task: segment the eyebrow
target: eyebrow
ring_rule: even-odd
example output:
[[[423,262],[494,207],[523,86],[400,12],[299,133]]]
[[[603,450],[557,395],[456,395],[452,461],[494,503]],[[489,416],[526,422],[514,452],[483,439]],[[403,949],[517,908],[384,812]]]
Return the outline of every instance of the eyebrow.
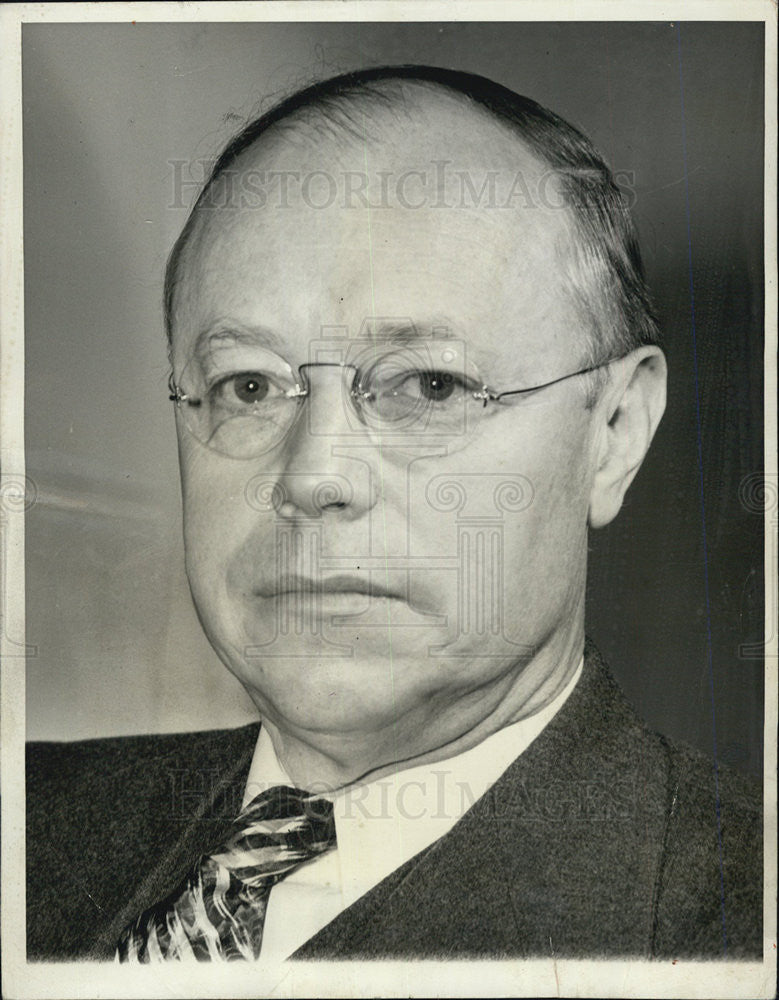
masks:
[[[457,340],[463,343],[467,354],[478,370],[488,371],[495,368],[498,360],[495,351],[474,343],[465,330],[459,329],[457,324],[446,315],[441,314],[424,321],[414,322],[409,319],[404,321],[390,320],[379,322],[377,329],[377,339],[388,340],[389,342],[402,344],[422,341]]]
[[[447,315],[437,313],[423,320],[415,321],[408,317],[370,317],[360,325],[361,331],[367,324],[371,330],[371,340],[400,345],[443,340],[461,340],[471,362],[484,378],[494,371],[498,360],[495,352],[483,345],[475,345],[464,330],[459,330],[457,324]],[[290,356],[290,344],[270,327],[262,324],[247,324],[224,316],[197,335],[190,359],[204,367],[210,354],[221,347],[228,347],[232,345],[261,346],[273,352],[295,368],[295,361]],[[367,338],[345,338],[354,341]],[[305,356],[299,363],[306,362]],[[329,338],[312,338],[323,340]]]
[[[200,362],[216,347],[233,343],[255,345],[259,344],[282,354],[285,346],[279,337],[269,328],[261,325],[249,327],[227,320],[221,320],[210,328],[201,332],[196,339],[192,355]]]
[[[397,345],[443,340],[462,340],[466,351],[476,369],[482,376],[494,368],[497,360],[494,352],[483,347],[476,347],[447,315],[436,314],[428,319],[416,322],[409,317],[373,317],[362,322],[361,329],[368,323],[372,328],[371,339]],[[262,324],[249,325],[223,317],[201,332],[196,338],[191,358],[203,366],[212,351],[235,344],[264,347],[291,363],[288,357],[290,346],[271,328]],[[355,341],[360,338],[346,338]],[[325,340],[329,338],[311,338]]]
[[[231,320],[220,320],[197,336],[192,354],[200,361],[213,349],[223,344],[237,343],[242,344],[260,344],[281,354],[290,347],[270,328],[263,325],[248,326]],[[408,317],[367,320],[371,338],[394,343],[404,343],[427,339],[454,339],[453,322],[446,317],[438,317],[422,322],[415,322]]]
[[[437,317],[430,320],[419,322],[415,322],[409,318],[376,320],[376,326],[373,331],[376,339],[387,340],[391,342],[403,343],[416,340],[431,339],[452,339],[456,336],[453,330],[454,324],[447,317]]]

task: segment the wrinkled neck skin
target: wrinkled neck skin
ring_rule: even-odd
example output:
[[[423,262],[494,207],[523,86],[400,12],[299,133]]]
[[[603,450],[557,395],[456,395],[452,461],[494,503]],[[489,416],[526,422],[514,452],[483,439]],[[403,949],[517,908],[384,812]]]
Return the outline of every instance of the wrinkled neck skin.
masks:
[[[560,629],[547,639],[530,658],[507,663],[505,670],[495,682],[474,689],[456,700],[434,698],[416,706],[380,731],[310,732],[286,727],[260,706],[264,725],[268,731],[280,763],[295,786],[326,794],[353,784],[363,784],[420,765],[433,764],[467,751],[507,725],[529,718],[541,711],[564,689],[573,676],[581,659],[584,643],[584,593],[566,628]]]

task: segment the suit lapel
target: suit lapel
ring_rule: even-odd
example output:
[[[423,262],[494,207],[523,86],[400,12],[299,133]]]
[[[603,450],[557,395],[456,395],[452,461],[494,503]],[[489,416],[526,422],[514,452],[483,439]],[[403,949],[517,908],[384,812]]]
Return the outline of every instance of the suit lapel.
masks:
[[[237,813],[235,792],[245,785],[259,729],[259,725],[251,725],[237,732],[237,753],[225,763],[198,759],[198,766],[202,773],[213,775],[204,795],[191,803],[186,821],[176,817],[176,810],[172,808],[169,836],[160,838],[166,847],[149,870],[147,859],[138,869],[148,871],[136,890],[105,926],[97,938],[93,950],[95,958],[112,956],[118,939],[124,928],[142,912],[162,899],[175,889],[198,858],[212,849],[223,837]],[[182,755],[185,764],[192,770],[193,758]]]
[[[666,760],[661,749],[625,702],[594,648],[588,645],[583,675],[574,692],[547,729],[443,838],[398,869],[319,932],[293,955],[297,959],[503,955],[647,954],[651,937],[654,889],[658,873],[665,811]]]

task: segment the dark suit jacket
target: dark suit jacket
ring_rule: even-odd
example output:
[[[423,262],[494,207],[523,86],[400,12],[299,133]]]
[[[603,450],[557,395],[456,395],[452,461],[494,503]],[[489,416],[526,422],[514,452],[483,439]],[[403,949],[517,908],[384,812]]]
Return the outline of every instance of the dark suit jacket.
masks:
[[[581,681],[552,723],[445,836],[402,866],[303,945],[295,959],[507,957],[553,955],[557,957],[760,958],[762,954],[762,825],[759,791],[741,776],[714,768],[710,760],[649,731],[626,703],[594,648],[588,644]],[[198,855],[213,847],[238,811],[259,727],[254,725],[235,730],[30,745],[28,760],[28,953],[30,959],[110,958],[121,930],[139,912],[172,890]]]

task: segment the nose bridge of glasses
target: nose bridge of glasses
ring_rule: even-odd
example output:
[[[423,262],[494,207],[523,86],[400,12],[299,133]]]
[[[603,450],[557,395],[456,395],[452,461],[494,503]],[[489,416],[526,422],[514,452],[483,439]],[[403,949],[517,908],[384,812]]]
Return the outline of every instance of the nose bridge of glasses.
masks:
[[[300,392],[296,394],[305,398],[312,397],[311,379],[310,374],[311,370],[323,368],[334,370],[332,381],[337,383],[341,396],[350,399],[355,409],[359,410],[360,400],[368,394],[363,392],[359,383],[360,371],[356,365],[345,362],[332,362],[308,362],[300,365],[298,370]]]
[[[297,370],[298,385],[300,390],[297,401],[306,405],[299,411],[300,417],[290,427],[284,438],[283,449],[280,455],[286,474],[294,474],[294,483],[303,486],[324,476],[336,476],[351,484],[356,473],[355,454],[340,452],[335,443],[359,448],[359,454],[363,454],[364,442],[362,438],[366,431],[365,423],[359,412],[359,403],[354,396],[358,373],[357,366],[334,362],[311,362],[300,365]],[[355,502],[358,508],[361,492],[358,488],[355,494]]]
[[[306,423],[310,431],[317,435],[326,434],[353,433],[363,423],[361,404],[365,401],[359,383],[360,372],[356,365],[337,361],[303,363],[298,369],[299,398],[306,401],[307,415]],[[319,369],[330,369],[330,373],[321,371],[317,376],[312,374]],[[351,406],[352,415],[348,414]]]

